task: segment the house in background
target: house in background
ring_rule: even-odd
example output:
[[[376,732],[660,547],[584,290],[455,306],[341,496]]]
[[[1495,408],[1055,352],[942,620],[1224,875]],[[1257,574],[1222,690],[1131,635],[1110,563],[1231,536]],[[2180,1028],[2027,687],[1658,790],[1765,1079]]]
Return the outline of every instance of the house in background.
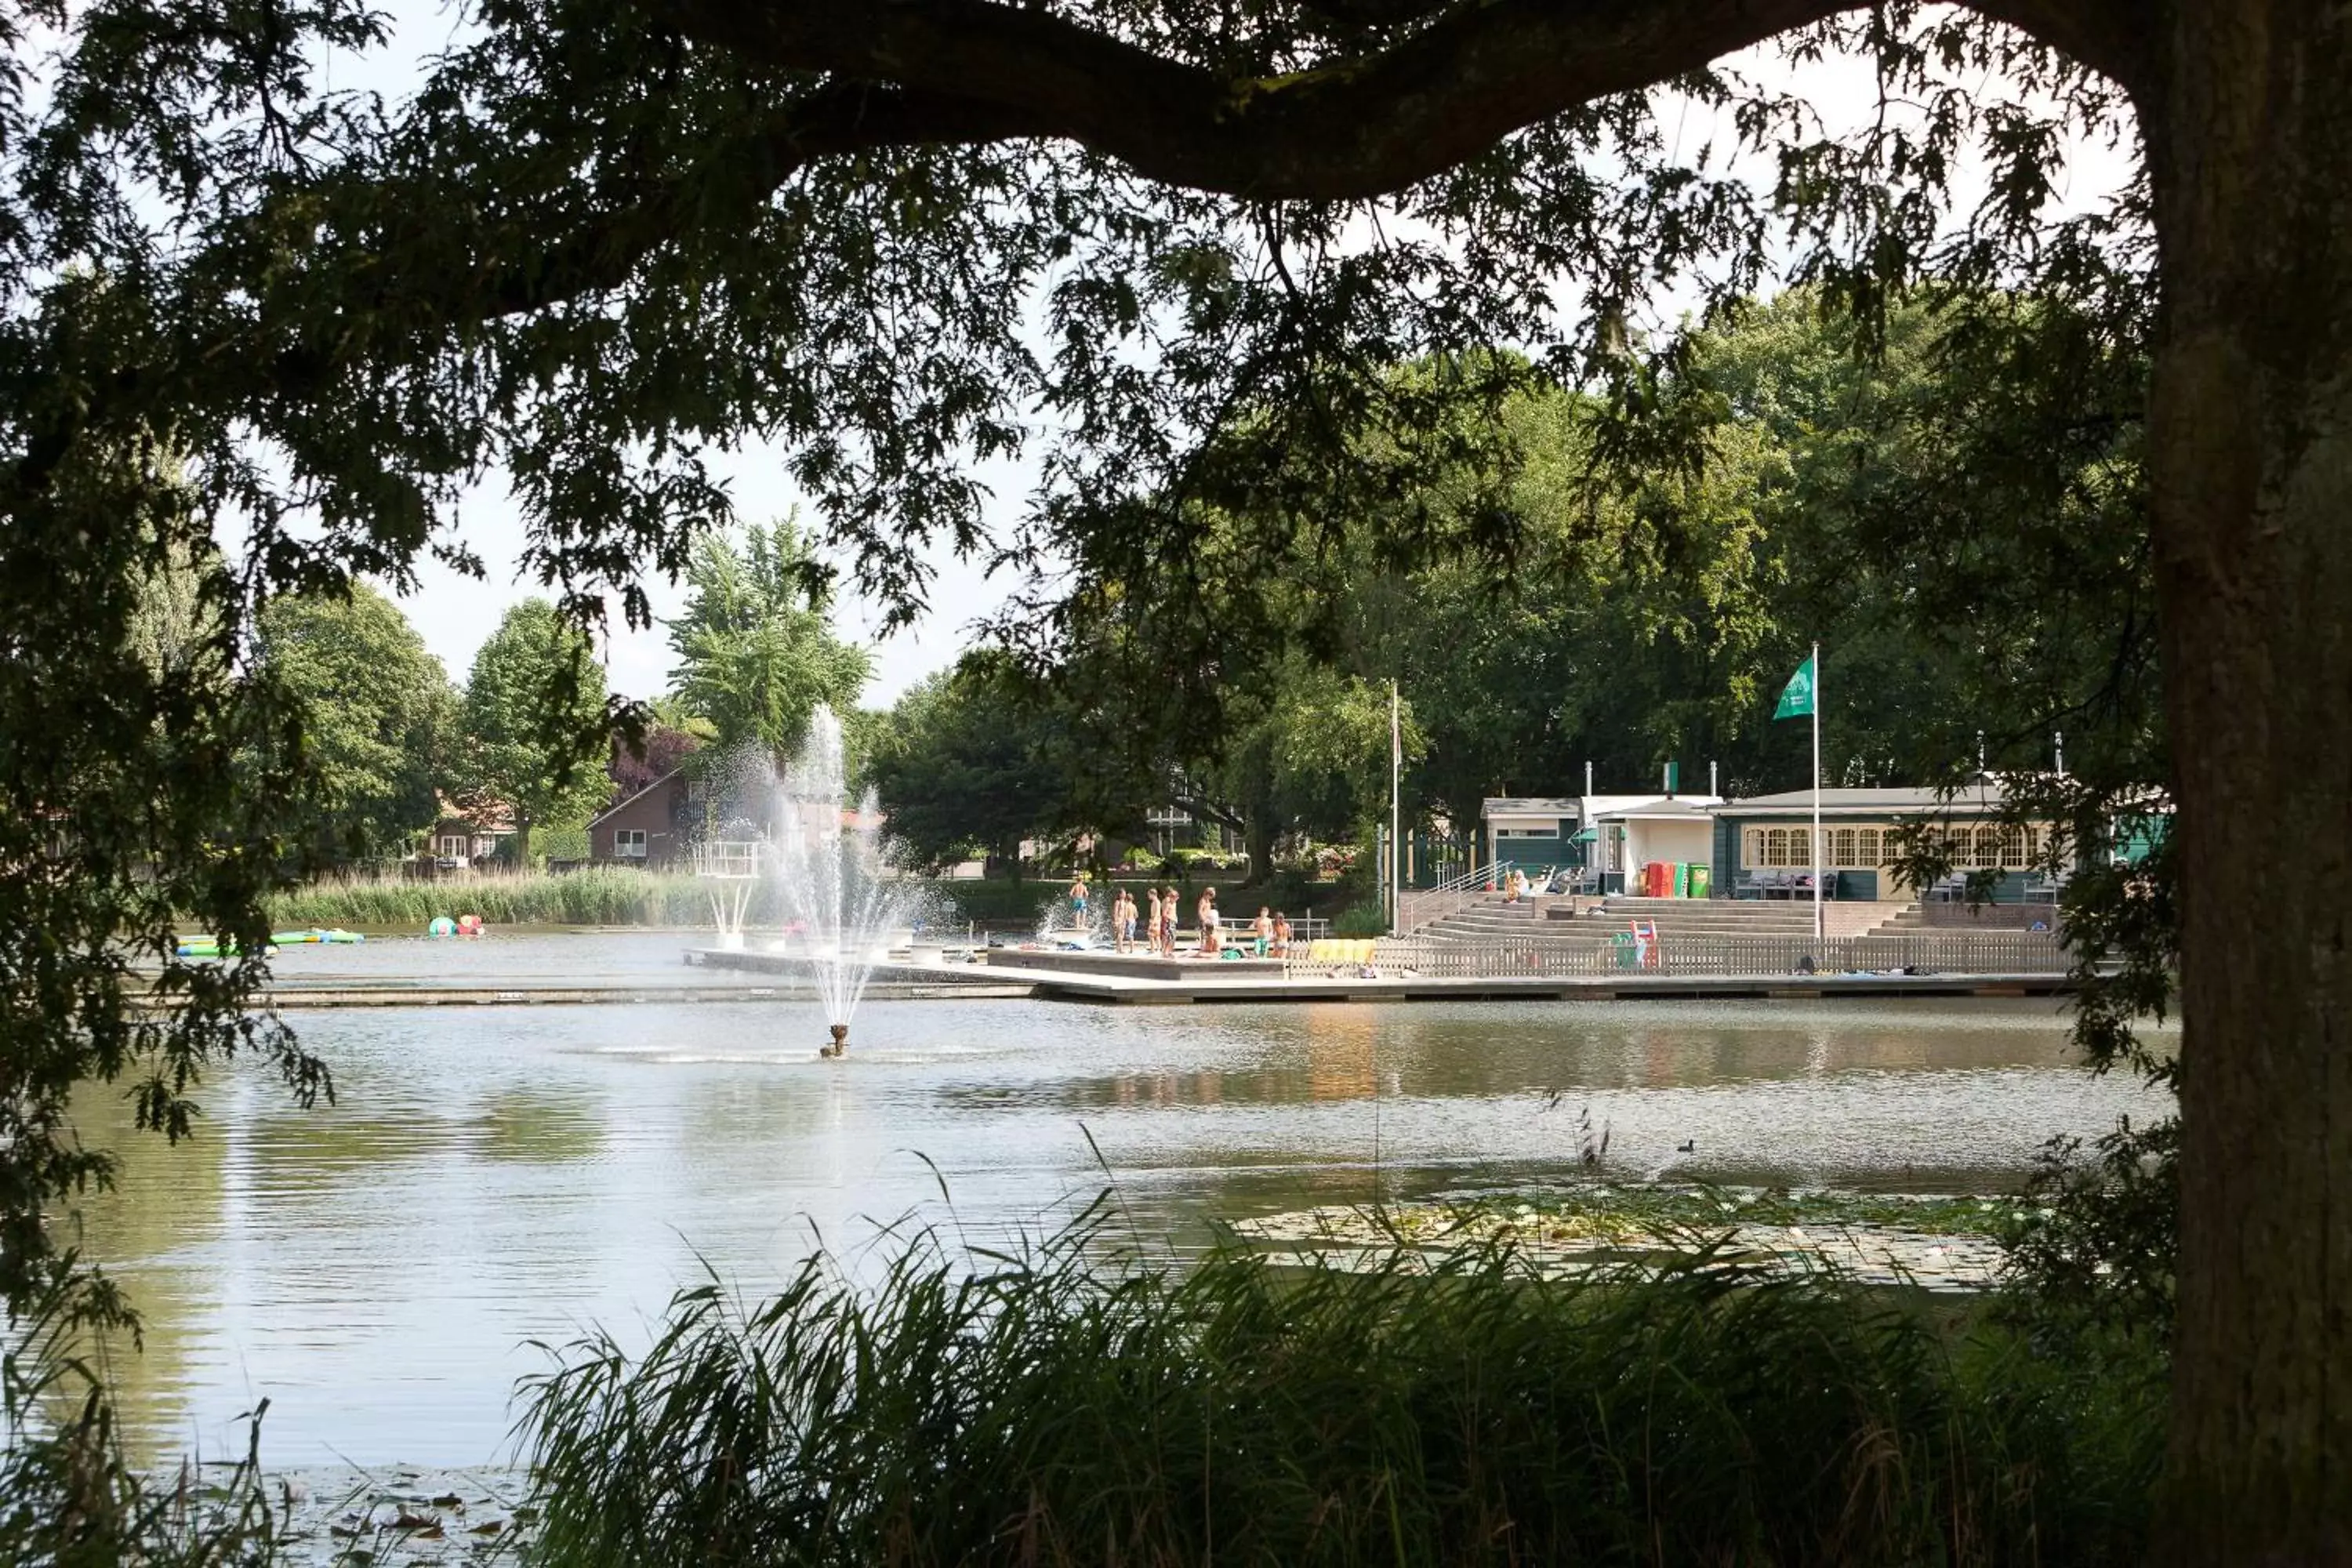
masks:
[[[1507,862],[1528,868],[1582,863],[1581,853],[1571,847],[1585,819],[1579,801],[1573,797],[1488,797],[1482,802],[1481,816],[1486,866]]]
[[[1486,865],[1507,862],[1533,871],[1548,868],[1590,868],[1597,890],[1623,891],[1627,871],[1652,861],[1708,862],[1714,824],[1707,809],[1718,799],[1711,795],[1684,795],[1648,792],[1570,797],[1490,797],[1482,804],[1482,823]]]
[[[1651,797],[1614,805],[1598,805],[1591,818],[1598,852],[1591,862],[1600,868],[1601,891],[1624,892],[1639,886],[1640,868],[1657,862],[1712,866],[1715,821],[1710,810],[1715,797]]]
[[[495,801],[462,810],[444,795],[438,799],[438,816],[426,832],[416,859],[422,872],[442,874],[468,871],[491,859],[498,851],[500,839],[510,836],[517,827],[511,808]]]
[[[590,819],[588,829],[590,862],[598,865],[616,864],[660,868],[684,863],[688,858],[698,794],[681,767],[675,767]]]

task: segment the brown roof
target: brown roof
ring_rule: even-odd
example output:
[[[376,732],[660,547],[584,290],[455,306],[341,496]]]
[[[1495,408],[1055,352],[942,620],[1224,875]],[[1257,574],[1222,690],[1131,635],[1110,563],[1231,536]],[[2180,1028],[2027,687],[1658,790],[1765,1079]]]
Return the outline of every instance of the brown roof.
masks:
[[[436,821],[461,820],[481,833],[495,835],[511,833],[516,829],[516,818],[512,807],[504,802],[490,800],[479,801],[470,807],[460,806],[444,795],[436,792],[437,811]]]

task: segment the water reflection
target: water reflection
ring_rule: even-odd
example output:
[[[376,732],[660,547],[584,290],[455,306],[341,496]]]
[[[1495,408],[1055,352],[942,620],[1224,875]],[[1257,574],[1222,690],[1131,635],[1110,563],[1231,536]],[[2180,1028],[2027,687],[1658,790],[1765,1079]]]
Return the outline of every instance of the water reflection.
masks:
[[[512,1379],[541,1363],[530,1340],[564,1341],[591,1321],[636,1326],[708,1264],[757,1294],[821,1237],[845,1247],[913,1209],[987,1245],[1118,1182],[1119,1223],[1168,1245],[1202,1237],[1212,1221],[1320,1203],[1464,1192],[1562,1178],[1576,1167],[1582,1125],[1608,1129],[1613,1173],[1929,1188],[2007,1182],[2052,1133],[2094,1133],[2147,1107],[2131,1084],[2068,1069],[2061,1021],[2047,1004],[1577,1004],[1092,1010],[1038,1003],[875,1003],[849,1062],[817,1062],[813,1005],[746,1004],[343,1013],[304,1019],[306,1039],[335,1066],[339,1104],[308,1114],[291,1108],[265,1073],[231,1072],[207,1089],[208,1119],[180,1150],[131,1136],[121,1100],[95,1096],[78,1108],[92,1140],[126,1151],[121,1193],[86,1206],[90,1249],[121,1275],[147,1313],[147,1351],[123,1367],[132,1415],[151,1442],[220,1454],[237,1443],[229,1419],[267,1394],[273,1462],[478,1464],[499,1449]]]
[[[1519,1018],[1422,1015],[1424,1009],[1343,1005],[1308,1008],[1270,1022],[1250,1061],[1179,1071],[1164,1065],[1082,1074],[1030,1083],[949,1083],[940,1093],[958,1108],[1048,1106],[1069,1110],[1143,1105],[1286,1104],[1365,1100],[1381,1094],[1415,1098],[1533,1094],[1577,1090],[1684,1088],[1823,1078],[1855,1071],[1948,1071],[2059,1067],[2066,1060],[2063,1040],[2043,1007],[2005,1021],[2011,1027],[1957,1027],[1924,1017],[1874,1014],[1852,1019],[1738,1020],[1715,1014],[1632,1027],[1586,1005]]]
[[[562,1090],[511,1089],[491,1096],[471,1123],[470,1150],[482,1158],[551,1163],[593,1158],[604,1145],[604,1110],[599,1098],[573,1088]]]

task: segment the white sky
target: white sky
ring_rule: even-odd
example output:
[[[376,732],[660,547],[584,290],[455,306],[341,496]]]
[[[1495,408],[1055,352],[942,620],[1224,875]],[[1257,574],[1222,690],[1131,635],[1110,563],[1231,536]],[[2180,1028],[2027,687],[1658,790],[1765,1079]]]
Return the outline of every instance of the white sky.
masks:
[[[403,600],[404,609],[454,679],[462,681],[477,649],[509,604],[541,589],[516,575],[524,536],[522,520],[499,483],[478,488],[461,505],[457,532],[486,564],[486,576],[472,579],[429,562],[420,571],[421,587]],[[940,546],[926,554],[935,573],[927,616],[875,647],[875,678],[863,697],[868,705],[886,705],[922,677],[951,665],[972,641],[973,621],[1000,607],[1015,585]],[[368,88],[396,99],[416,84],[425,54],[452,39],[457,16],[446,0],[389,0],[396,32],[395,47],[355,68],[345,62],[335,88]],[[1858,61],[1836,59],[1792,71],[1766,47],[1733,62],[1755,79],[1801,88],[1831,130],[1857,126],[1879,109],[1873,74]],[[747,522],[780,519],[800,500],[775,450],[749,446],[725,468],[738,512]],[[638,698],[656,696],[667,687],[671,658],[662,628],[629,632],[614,619],[606,648],[612,689]],[[2080,209],[2118,187],[2129,173],[2129,150],[2079,144],[2072,152],[2064,207]],[[1015,527],[1035,472],[1032,456],[984,470],[992,494],[982,511],[990,531],[1004,534]],[[1678,119],[1677,149],[1687,156],[1706,141],[1726,149],[1734,142],[1731,128],[1705,109],[1693,108]],[[837,616],[846,634],[870,641],[879,620],[877,606],[850,593]],[[645,584],[657,617],[675,612],[683,598],[678,586],[653,577]],[[1962,174],[1954,193],[1962,206],[1973,200],[1981,182]],[[1731,166],[1769,181],[1769,168],[1751,159]],[[815,522],[814,509],[803,508],[803,521]]]

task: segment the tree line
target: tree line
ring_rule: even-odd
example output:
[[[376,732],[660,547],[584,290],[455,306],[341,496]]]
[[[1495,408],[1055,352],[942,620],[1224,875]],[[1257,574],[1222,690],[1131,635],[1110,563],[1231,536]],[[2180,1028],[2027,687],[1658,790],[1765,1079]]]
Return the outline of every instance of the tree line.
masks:
[[[282,854],[309,871],[332,870],[408,858],[444,813],[512,823],[511,858],[530,865],[535,846],[556,858],[584,858],[587,817],[708,749],[719,752],[747,742],[778,752],[795,742],[819,701],[851,709],[871,669],[869,653],[833,635],[829,594],[803,536],[790,521],[700,540],[686,573],[688,601],[668,629],[676,661],[668,690],[642,707],[613,695],[593,643],[543,596],[512,604],[475,655],[463,683],[454,683],[395,601],[364,581],[268,601],[256,616],[252,679],[271,686],[289,703],[300,784],[284,800]],[[165,572],[148,586],[138,635],[153,658],[187,641],[199,600],[187,572]]]
[[[1937,784],[1985,767],[2049,771],[2062,732],[2070,773],[2116,789],[2165,777],[2140,450],[2146,363],[2104,342],[2098,323],[2048,301],[2017,296],[2000,313],[1947,311],[1925,290],[1893,313],[1876,346],[1811,289],[1746,307],[1695,338],[1687,363],[1659,397],[1705,455],[1696,465],[1655,450],[1610,449],[1603,408],[1567,390],[1516,394],[1492,442],[1469,443],[1448,472],[1375,502],[1301,500],[1307,526],[1246,505],[1192,507],[1185,547],[1105,580],[1038,637],[1008,625],[999,644],[909,691],[892,712],[874,763],[894,829],[932,859],[982,851],[1003,858],[1024,837],[1134,835],[1150,807],[1173,802],[1243,835],[1260,877],[1283,840],[1360,841],[1388,815],[1391,680],[1402,697],[1404,808],[1411,823],[1475,833],[1486,796],[1580,793],[1588,763],[1604,792],[1654,788],[1670,762],[1694,794],[1715,769],[1725,794],[1801,787],[1811,767],[1804,726],[1771,724],[1772,698],[1816,639],[1825,648],[1824,777],[1830,784]],[[1390,373],[1402,381],[1444,374],[1427,363]],[[1429,547],[1402,561],[1393,542],[1409,535]]]

